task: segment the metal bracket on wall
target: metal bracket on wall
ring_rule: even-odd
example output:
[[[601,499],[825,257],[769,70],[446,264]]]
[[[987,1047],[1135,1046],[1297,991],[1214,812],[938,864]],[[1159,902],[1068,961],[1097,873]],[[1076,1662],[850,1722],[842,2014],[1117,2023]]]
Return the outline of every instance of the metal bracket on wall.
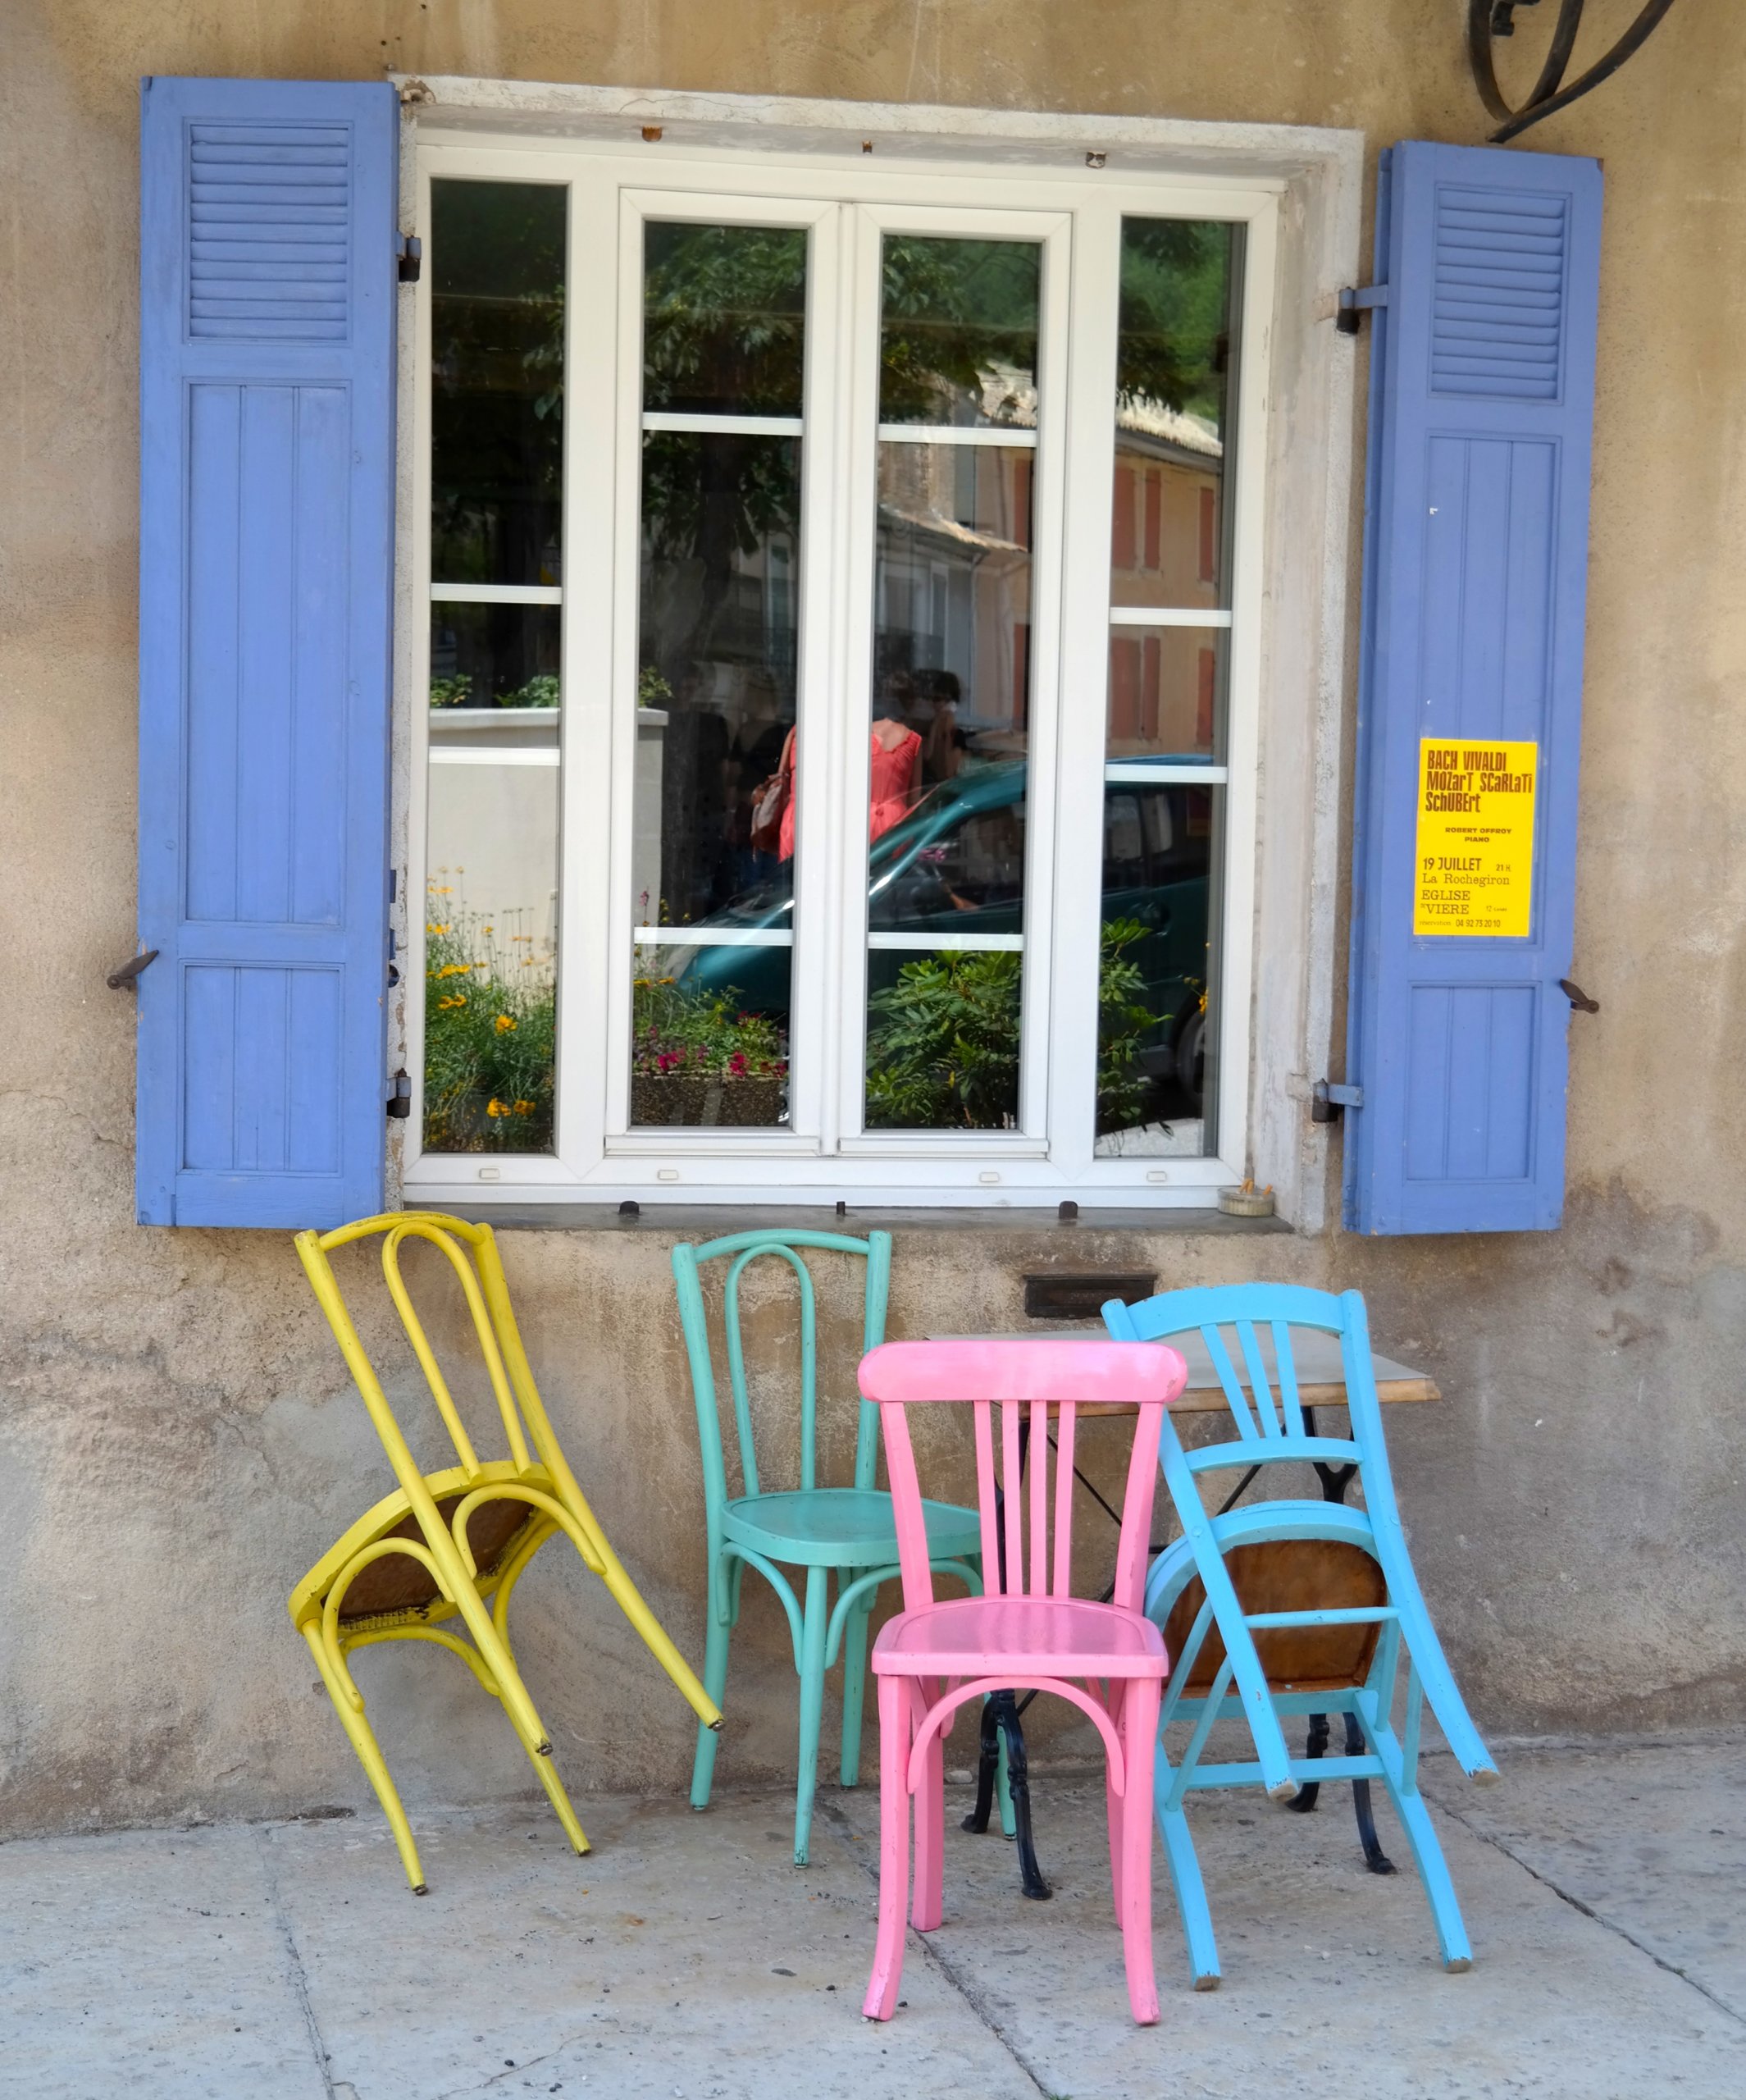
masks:
[[[396,235],[397,275],[400,283],[417,283],[420,279],[422,267],[422,242],[419,237],[400,232]]]
[[[1338,333],[1352,336],[1358,335],[1362,313],[1386,306],[1390,303],[1388,286],[1373,285],[1356,288],[1347,287],[1339,290],[1335,325]]]
[[[1316,1124],[1329,1124],[1339,1121],[1345,1107],[1358,1108],[1363,1107],[1364,1097],[1361,1087],[1319,1080],[1312,1087],[1311,1095],[1311,1120]]]
[[[1607,52],[1567,85],[1561,85],[1580,29],[1585,0],[1560,0],[1547,57],[1520,108],[1512,109],[1503,96],[1497,79],[1493,52],[1493,39],[1514,37],[1516,8],[1538,6],[1540,0],[1469,0],[1469,55],[1475,85],[1488,113],[1501,122],[1490,136],[1491,144],[1505,144],[1542,118],[1566,107],[1611,76],[1640,48],[1670,9],[1674,0],[1647,0],[1637,16]]]
[[[119,989],[133,988],[140,974],[158,956],[160,952],[153,947],[139,952],[105,977],[108,988]]]

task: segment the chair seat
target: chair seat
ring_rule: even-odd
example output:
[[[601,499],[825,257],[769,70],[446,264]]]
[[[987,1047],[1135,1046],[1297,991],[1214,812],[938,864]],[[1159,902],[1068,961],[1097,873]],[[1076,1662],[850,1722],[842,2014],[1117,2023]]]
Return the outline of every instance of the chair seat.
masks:
[[[890,1496],[884,1491],[827,1488],[767,1494],[732,1500],[725,1508],[723,1536],[779,1562],[808,1566],[866,1568],[897,1562],[897,1544]],[[980,1521],[976,1511],[925,1500],[923,1505],[932,1558],[960,1559],[978,1555],[981,1550]]]
[[[1022,1680],[1043,1675],[1071,1678],[1165,1677],[1168,1668],[1162,1637],[1146,1617],[1112,1605],[1068,1597],[997,1596],[950,1600],[892,1618],[880,1632],[874,1646],[872,1666],[877,1673],[999,1678],[1010,1668]]]
[[[373,1505],[314,1566],[291,1592],[288,1607],[295,1626],[320,1618],[328,1591],[360,1550],[390,1534],[422,1542],[424,1534],[404,1491],[397,1490]],[[348,1588],[340,1623],[404,1614],[440,1619],[454,1609],[440,1600],[438,1586],[426,1565],[409,1554],[384,1557],[364,1568]],[[523,1504],[507,1500],[487,1502],[476,1509],[467,1527],[482,1595],[490,1590],[512,1549],[537,1513]],[[458,1465],[424,1477],[440,1513],[450,1523],[462,1500],[475,1488],[516,1481],[549,1495],[554,1492],[554,1477],[542,1464],[521,1468],[510,1460],[484,1462],[472,1473]]]

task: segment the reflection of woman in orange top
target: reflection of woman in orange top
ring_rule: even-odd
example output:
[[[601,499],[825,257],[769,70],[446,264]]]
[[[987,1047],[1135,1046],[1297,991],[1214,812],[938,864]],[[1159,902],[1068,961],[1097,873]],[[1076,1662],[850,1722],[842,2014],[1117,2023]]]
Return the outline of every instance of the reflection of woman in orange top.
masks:
[[[890,717],[880,717],[871,727],[869,843],[876,840],[908,814],[917,780],[923,740],[918,733]],[[796,799],[793,788],[796,733],[791,728],[783,749],[778,772],[786,776],[786,792],[780,824],[777,857],[783,861],[791,858],[795,851]]]

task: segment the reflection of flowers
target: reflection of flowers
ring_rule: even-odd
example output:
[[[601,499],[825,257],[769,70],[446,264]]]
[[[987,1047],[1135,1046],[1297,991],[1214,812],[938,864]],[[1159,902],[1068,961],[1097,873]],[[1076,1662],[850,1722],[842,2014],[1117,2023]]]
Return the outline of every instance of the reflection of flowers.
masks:
[[[429,915],[426,947],[426,978],[435,996],[426,1011],[424,1146],[431,1152],[542,1151],[551,1144],[554,1089],[555,994],[552,956],[528,934],[497,934],[503,915],[458,914],[445,918]],[[432,898],[441,893],[442,884],[431,883]]]
[[[691,991],[671,978],[633,980],[633,1073],[663,1077],[690,1076],[726,1080],[784,1078],[788,1071],[784,1039],[778,1024],[767,1016],[736,1009],[732,987],[718,993],[704,990]]]
[[[517,1026],[517,1022],[514,1016],[506,1013],[499,1013],[495,1019],[495,1029],[500,1034],[514,1030]]]

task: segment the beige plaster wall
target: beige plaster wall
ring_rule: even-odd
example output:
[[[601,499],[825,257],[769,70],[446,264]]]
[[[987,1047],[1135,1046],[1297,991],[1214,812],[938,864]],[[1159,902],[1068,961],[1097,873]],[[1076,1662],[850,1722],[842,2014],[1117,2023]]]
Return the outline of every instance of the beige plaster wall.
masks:
[[[384,70],[1360,126],[1374,149],[1403,135],[1477,142],[1484,127],[1461,51],[1461,0],[723,0],[715,7],[525,0],[0,1],[0,893],[5,961],[0,1134],[0,1527],[14,1592],[0,1623],[0,1832],[360,1802],[362,1786],[282,1609],[288,1586],[386,1481],[365,1424],[282,1236],[140,1230],[131,1223],[132,1006],[102,981],[134,942],[137,77],[144,71],[365,77]],[[1739,1045],[1746,1021],[1746,737],[1742,559],[1746,14],[1684,7],[1617,80],[1529,142],[1605,157],[1607,185],[1576,973],[1603,1009],[1573,1028],[1569,1222],[1559,1235],[1394,1244],[1068,1229],[899,1232],[894,1331],[1015,1321],[1027,1267],[1155,1267],[1170,1284],[1260,1274],[1362,1286],[1386,1344],[1433,1367],[1447,1403],[1394,1418],[1398,1481],[1425,1584],[1481,1723],[1497,1731],[1671,1727],[1746,1711],[1746,1491],[1742,1491],[1746,1280]],[[609,1529],[682,1646],[700,1653],[700,1491],[661,1227],[513,1234],[505,1255],[555,1417]],[[523,1655],[575,1785],[679,1785],[690,1762],[689,1718],[595,1589],[554,1562],[525,1588]],[[408,1794],[463,1798],[521,1788],[526,1773],[497,1715],[445,1658],[376,1655],[361,1670]],[[775,1613],[748,1588],[722,1778],[791,1769],[792,1693]],[[1590,11],[1609,32],[1632,8],[1605,0]]]

